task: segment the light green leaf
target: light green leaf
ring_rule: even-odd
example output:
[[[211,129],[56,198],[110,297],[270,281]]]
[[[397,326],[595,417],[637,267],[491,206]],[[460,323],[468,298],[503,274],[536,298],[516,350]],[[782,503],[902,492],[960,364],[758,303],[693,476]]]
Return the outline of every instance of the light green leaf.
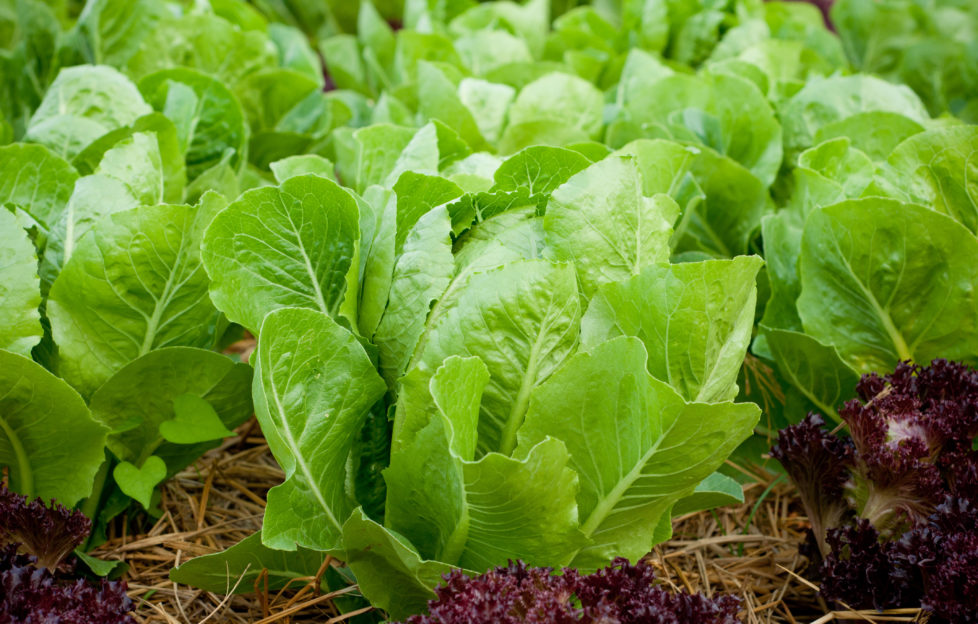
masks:
[[[851,115],[840,120],[820,127],[816,133],[814,144],[818,144],[833,138],[848,137],[852,144],[876,162],[885,161],[899,144],[911,136],[924,131],[924,127],[919,122],[898,113],[883,111],[871,111]]]
[[[20,207],[47,230],[59,217],[70,197],[78,174],[69,163],[43,146],[24,143],[18,143],[0,147],[0,171],[5,172],[0,178],[0,205],[11,204]]]
[[[40,341],[43,334],[38,308],[41,304],[40,281],[37,274],[37,259],[34,246],[28,235],[15,215],[0,204],[0,348],[29,357],[31,349]]]
[[[106,431],[92,416],[83,399],[68,385],[28,358],[0,349],[0,465],[7,467],[10,489],[29,497],[54,498],[60,503],[70,507],[91,493],[94,476],[106,458],[104,450]]]
[[[548,195],[573,176],[591,164],[584,156],[571,150],[553,146],[534,146],[524,149],[506,160],[495,170],[493,191],[515,191],[521,188],[526,188],[531,196],[544,194]]]
[[[166,13],[166,6],[154,0],[93,0],[86,3],[77,23],[77,31],[86,41],[85,51],[89,57],[88,61],[93,63],[120,66],[124,65],[137,50],[140,43]],[[158,55],[166,48],[157,45],[154,50]]]
[[[305,307],[336,316],[345,293],[347,275],[353,265],[359,238],[358,211],[355,199],[335,183],[317,175],[304,175],[288,179],[278,187],[259,188],[245,193],[215,217],[206,231],[201,252],[204,265],[212,279],[211,298],[230,320],[241,324],[255,332],[268,312],[285,307]]]
[[[345,561],[355,575],[361,591],[371,604],[386,611],[391,618],[405,618],[424,611],[428,601],[436,598],[433,588],[441,582],[442,576],[452,570],[452,566],[442,562],[422,560],[417,551],[405,538],[388,530],[367,517],[362,510],[356,509],[343,526],[343,544],[346,554]]]
[[[262,544],[260,533],[255,533],[221,552],[196,557],[171,570],[169,576],[171,581],[222,594],[241,594],[253,592],[256,580],[261,576],[262,587],[267,580],[269,591],[278,591],[302,578],[311,578],[317,575],[327,554],[306,548],[291,552],[268,548]]]
[[[277,63],[275,49],[264,32],[240,29],[224,19],[210,13],[196,13],[165,19],[140,42],[139,49],[128,63],[128,72],[139,80],[155,72],[179,67],[213,76],[222,84],[233,86],[246,76],[266,67],[274,67]]]
[[[646,350],[638,339],[623,337],[601,344],[590,353],[579,353],[533,393],[525,424],[519,432],[518,458],[549,436],[564,441],[571,456],[571,465],[581,478],[578,504],[584,536],[589,540],[568,563],[587,570],[604,565],[614,557],[640,558],[650,550],[662,515],[667,514],[676,501],[692,493],[699,482],[711,474],[737,445],[749,436],[760,415],[756,404],[688,404],[666,384],[646,373]]]
[[[757,292],[755,278],[763,262],[757,256],[741,257],[730,260],[715,260],[669,265],[653,265],[646,268],[637,276],[622,282],[609,283],[600,288],[588,307],[581,324],[582,347],[589,350],[610,339],[621,335],[638,337],[643,343],[649,355],[648,369],[652,376],[667,383],[687,400],[703,402],[730,401],[738,394],[736,380],[751,337]]]
[[[90,402],[93,416],[111,430],[106,446],[119,458],[140,465],[149,455],[156,455],[166,462],[169,474],[174,474],[189,464],[205,451],[217,445],[212,438],[169,444],[161,432],[161,425],[174,420],[184,420],[193,414],[180,414],[182,402],[191,394],[193,403],[207,402],[211,429],[221,426],[230,430],[246,421],[252,411],[251,399],[248,392],[252,378],[252,368],[213,351],[183,347],[174,347],[155,350],[125,366],[94,393]]]
[[[208,279],[200,263],[199,250],[202,226],[195,208],[176,204],[141,207],[109,216],[81,241],[51,289],[47,308],[54,339],[59,348],[58,368],[61,375],[87,397],[125,364],[160,347],[173,346],[207,347],[213,343],[217,311],[207,297]]]
[[[138,467],[127,461],[123,461],[116,465],[113,471],[114,480],[124,494],[140,502],[144,509],[150,509],[154,488],[166,478],[167,471],[165,462],[161,458],[154,456],[150,456]]]
[[[815,138],[820,129],[858,114],[875,111],[897,113],[919,124],[925,123],[929,118],[927,111],[919,99],[909,87],[890,83],[870,75],[852,75],[810,80],[799,92],[786,102],[781,112],[781,118],[784,130],[785,155],[789,163],[801,151],[815,144]]]
[[[29,122],[25,140],[43,144],[59,155],[70,159],[87,145],[110,130],[132,124],[137,118],[153,111],[130,80],[113,68],[101,65],[71,67],[63,69],[47,91],[43,100]]]
[[[978,349],[978,266],[971,260],[978,255],[978,242],[968,230],[948,217],[922,207],[879,198],[846,201],[812,212],[805,226],[800,256],[801,294],[797,304],[805,332],[824,344],[834,346],[847,364],[859,373],[892,370],[898,361],[909,359],[925,364],[938,357],[971,361]]]
[[[799,391],[826,417],[837,423],[843,422],[837,411],[844,402],[855,396],[860,375],[844,362],[835,347],[822,344],[814,338],[801,332],[769,328],[762,325],[761,330],[780,374]],[[794,420],[801,420],[799,415]]]
[[[405,371],[425,326],[432,303],[441,296],[450,283],[455,267],[451,246],[451,222],[446,209],[442,206],[434,209],[422,216],[408,234],[395,267],[387,307],[373,338],[374,343],[379,347],[380,367],[382,374],[391,386]]]
[[[644,266],[668,260],[669,254],[669,238],[679,209],[675,201],[664,195],[646,197],[642,191],[642,179],[634,157],[610,156],[579,172],[553,192],[544,220],[547,241],[556,259],[574,261],[578,270],[584,293],[590,296],[602,283],[620,280],[638,274]]]
[[[456,130],[463,140],[475,151],[486,147],[486,142],[472,113],[460,98],[456,85],[436,66],[429,62],[423,61],[417,65],[418,79],[418,110],[425,118],[437,120]]]
[[[356,506],[347,491],[345,463],[370,407],[386,392],[386,385],[376,372],[364,349],[354,336],[327,316],[315,310],[292,308],[273,311],[263,322],[256,353],[254,390],[255,411],[272,452],[285,473],[285,482],[269,491],[262,537],[263,544],[271,548],[293,550],[298,546],[319,549],[338,547],[343,525]]]
[[[892,184],[906,193],[910,201],[930,207],[951,217],[969,229],[973,233],[978,234],[978,128],[969,124],[936,129],[913,135],[897,147],[888,159],[889,171],[885,173]]]
[[[592,83],[573,75],[564,73],[551,73],[540,78],[522,88],[509,110],[509,127],[506,132],[511,133],[511,128],[536,122],[557,120],[563,125],[574,130],[579,137],[577,141],[597,138],[603,125],[604,96]],[[562,97],[554,97],[554,93],[561,93]]]
[[[735,480],[719,472],[715,472],[705,479],[697,486],[692,495],[680,499],[672,508],[671,515],[675,517],[728,505],[732,505],[744,502],[743,486]]]
[[[187,394],[174,397],[173,401],[174,419],[160,423],[159,428],[160,434],[166,441],[177,444],[192,444],[224,439],[235,434],[225,426],[220,417],[208,401],[196,395]]]
[[[505,124],[510,106],[516,95],[516,90],[509,86],[486,81],[479,79],[465,78],[459,83],[458,96],[463,105],[471,112],[480,133],[487,141],[494,143],[499,140]]]
[[[487,366],[491,377],[485,391],[479,421],[479,455],[496,450],[508,456],[515,447],[517,430],[523,421],[532,390],[550,376],[570,354],[576,345],[581,311],[573,267],[539,260],[513,262],[497,269],[472,275],[434,321],[419,348],[416,365],[435,371],[447,357],[454,355],[480,357]]]
[[[314,174],[336,181],[333,163],[327,159],[315,154],[294,155],[272,163],[270,167],[276,180],[280,184],[293,177],[306,174]]]
[[[188,68],[177,68],[159,71],[145,76],[139,83],[140,90],[149,102],[166,115],[185,134],[187,174],[190,180],[194,180],[223,161],[227,157],[228,164],[236,171],[244,164],[247,150],[249,132],[241,107],[233,93],[223,84],[214,78]],[[186,100],[188,88],[196,95],[194,100],[180,103],[180,99]]]
[[[699,75],[675,74],[659,80],[634,84],[625,107],[630,121],[640,126],[647,138],[665,138],[698,143],[732,159],[751,171],[766,188],[774,181],[782,162],[782,131],[773,111],[757,87],[745,79],[726,74],[703,74]]]

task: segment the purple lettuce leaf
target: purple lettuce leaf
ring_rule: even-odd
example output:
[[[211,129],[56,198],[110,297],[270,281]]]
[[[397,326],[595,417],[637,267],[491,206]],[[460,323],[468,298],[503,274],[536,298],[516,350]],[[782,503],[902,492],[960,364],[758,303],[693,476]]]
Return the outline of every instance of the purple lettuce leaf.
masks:
[[[126,594],[126,583],[102,580],[94,584],[82,579],[68,580],[57,577],[48,568],[37,567],[35,557],[17,553],[15,546],[8,546],[0,555],[0,624],[135,624],[135,620],[128,614],[132,609],[132,601]]]
[[[797,488],[804,508],[812,526],[812,533],[822,556],[827,553],[826,532],[841,525],[849,513],[849,506],[843,494],[854,459],[854,450],[851,443],[825,430],[823,418],[811,412],[803,421],[780,431],[777,443],[771,450],[771,456],[779,461]]]
[[[480,622],[499,624],[732,624],[738,622],[739,599],[728,596],[713,598],[684,593],[671,593],[654,583],[654,573],[649,566],[642,564],[632,566],[626,559],[618,558],[609,566],[591,575],[582,575],[577,570],[565,569],[562,574],[554,574],[552,569],[530,567],[519,561],[504,567],[498,567],[473,578],[457,570],[445,576],[445,582],[436,589],[436,599],[429,602],[429,614],[409,617],[408,624],[466,624]]]
[[[38,498],[28,502],[26,497],[10,491],[5,487],[0,486],[0,545],[17,544],[21,552],[36,557],[36,566],[55,570],[73,550],[82,543],[91,530],[91,522],[82,512],[70,510],[52,500],[49,507]]]

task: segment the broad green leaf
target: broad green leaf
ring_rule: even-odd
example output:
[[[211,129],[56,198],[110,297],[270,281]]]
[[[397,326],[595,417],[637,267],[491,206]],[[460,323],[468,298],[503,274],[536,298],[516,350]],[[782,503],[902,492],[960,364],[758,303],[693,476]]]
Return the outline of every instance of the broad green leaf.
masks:
[[[391,618],[405,618],[423,611],[428,601],[436,598],[433,588],[442,581],[442,576],[453,570],[452,566],[442,562],[422,560],[417,551],[405,538],[388,530],[367,517],[362,510],[357,509],[343,525],[343,547],[346,553],[345,561],[355,575],[361,591],[371,604],[386,611]]]
[[[93,0],[86,3],[77,23],[77,31],[86,42],[85,51],[90,63],[112,65],[118,67],[124,65],[137,50],[140,43],[166,13],[166,5],[154,0]],[[154,50],[158,55],[166,48],[162,46],[155,46]]]
[[[91,493],[94,476],[105,459],[104,450],[106,431],[92,416],[83,399],[68,385],[28,358],[0,349],[0,464],[7,469],[10,489],[30,497],[53,498],[69,508]]]
[[[743,486],[735,480],[719,472],[715,472],[705,479],[697,486],[692,495],[680,499],[672,508],[671,515],[675,517],[723,506],[744,503],[744,497]]]
[[[0,205],[9,204],[17,206],[29,214],[47,230],[59,217],[70,197],[78,174],[69,163],[43,146],[23,143],[0,147],[0,171],[5,172],[0,178]]]
[[[191,394],[184,394],[173,398],[174,419],[160,423],[159,428],[160,434],[166,441],[177,444],[192,444],[217,440],[235,435],[225,426],[220,417],[208,401],[198,396]]]
[[[110,130],[132,124],[139,117],[153,111],[131,81],[116,70],[106,65],[70,67],[63,69],[47,91],[43,100],[29,122],[25,140],[43,144],[62,157],[71,158],[87,145]]]
[[[372,340],[379,348],[380,370],[390,386],[405,372],[425,325],[432,303],[441,296],[450,283],[455,267],[451,246],[451,223],[445,208],[440,206],[422,216],[408,234],[395,266],[386,310]]]
[[[822,344],[814,338],[804,333],[788,330],[767,328],[762,325],[761,330],[779,373],[825,416],[838,423],[842,422],[837,411],[842,404],[855,395],[859,374],[843,361],[836,348]]]
[[[821,128],[861,113],[874,112],[889,112],[899,114],[917,123],[924,124],[929,118],[927,111],[913,91],[904,85],[895,85],[870,75],[850,75],[811,80],[785,104],[781,112],[786,157],[789,163],[801,151],[815,144],[815,137]]]
[[[571,265],[559,265],[541,260],[511,262],[497,269],[471,275],[451,302],[432,323],[418,351],[417,365],[428,370],[436,370],[446,358],[453,355],[481,357],[490,372],[490,380],[485,390],[479,421],[479,455],[494,451],[509,455],[515,447],[517,430],[523,421],[532,390],[550,376],[570,354],[576,345],[581,312],[574,270]]]
[[[352,446],[370,408],[386,391],[386,386],[355,336],[324,314],[315,310],[294,308],[273,311],[263,321],[256,354],[254,391],[255,412],[273,454],[285,473],[285,482],[269,491],[261,542],[267,547],[293,551],[298,546],[319,549],[336,548],[339,544],[343,525],[356,506],[347,491],[345,465]]]
[[[95,172],[77,180],[72,194],[64,211],[52,226],[41,269],[41,276],[45,292],[74,252],[77,244],[102,218],[143,205],[152,205],[163,201],[165,189],[165,175],[159,144],[155,133],[139,132],[125,138],[105,152]]]
[[[510,106],[516,95],[515,89],[509,86],[471,78],[465,78],[459,83],[458,96],[462,104],[471,112],[480,133],[487,141],[494,143],[499,140],[505,125]]]
[[[872,182],[876,167],[868,156],[853,146],[848,138],[840,137],[819,144],[801,153],[798,159],[798,168],[806,168],[840,184],[847,197],[859,197]]]
[[[220,425],[230,430],[246,421],[253,409],[248,391],[252,378],[252,368],[213,351],[183,347],[172,347],[155,350],[125,366],[96,391],[90,401],[93,416],[111,430],[106,446],[120,459],[139,465],[150,455],[156,455],[166,462],[169,474],[174,474],[192,462],[203,452],[218,445],[214,440],[168,443],[161,431],[161,425],[170,422],[192,432],[196,427]],[[180,409],[179,401],[186,401],[189,394],[194,402],[206,402],[211,413],[206,416],[210,419],[217,418],[217,423],[203,423],[187,422],[194,417],[190,414],[177,415]]]
[[[267,581],[269,591],[277,591],[295,583],[299,579],[313,578],[317,575],[327,554],[309,549],[298,549],[294,551],[285,551],[268,548],[262,544],[260,533],[255,533],[223,551],[196,557],[171,570],[169,575],[170,581],[221,594],[241,594],[253,592],[256,580],[261,576],[262,588]]]
[[[687,403],[666,384],[655,379],[646,373],[646,350],[637,338],[621,337],[602,344],[589,353],[579,353],[533,393],[525,424],[520,430],[517,458],[549,436],[564,442],[571,455],[571,465],[581,478],[578,502],[582,531],[587,539],[573,558],[564,562],[588,570],[605,564],[616,556],[638,559],[650,550],[662,515],[667,514],[677,500],[693,493],[698,483],[715,471],[731,451],[750,434],[759,417],[759,409],[753,404],[719,403],[715,404]]]
[[[264,32],[244,30],[209,12],[165,18],[140,43],[138,52],[129,60],[127,70],[137,81],[155,72],[180,67],[210,75],[224,84],[232,87],[244,77],[265,67],[271,67],[277,64],[275,49]]]
[[[256,332],[267,312],[286,307],[306,307],[331,315],[337,314],[346,289],[346,277],[353,264],[359,238],[357,204],[353,197],[334,182],[316,175],[304,175],[288,179],[278,187],[259,188],[245,193],[214,218],[205,234],[201,255],[211,280],[211,299],[230,319]]]
[[[336,181],[333,163],[327,159],[315,154],[294,155],[272,163],[270,167],[276,180],[280,184],[290,178],[306,174],[315,174]]]
[[[636,277],[602,286],[592,300],[582,320],[581,329],[582,346],[589,350],[612,338],[623,335],[639,337],[649,354],[648,369],[652,376],[667,383],[687,400],[703,402],[729,401],[737,395],[736,380],[751,338],[757,291],[754,280],[763,262],[756,256],[743,256],[730,260],[717,260],[647,267]]]
[[[553,146],[535,146],[524,149],[506,160],[495,170],[493,191],[513,191],[526,187],[531,197],[542,194],[549,195],[571,177],[589,166],[590,162],[583,156],[571,150]]]
[[[454,46],[458,52],[463,64],[476,76],[482,76],[492,70],[510,63],[529,62],[533,61],[530,50],[524,40],[503,30],[495,29],[482,29],[469,33],[463,34],[455,39]]]
[[[150,456],[138,467],[127,461],[123,461],[116,465],[113,471],[113,478],[123,493],[139,502],[147,511],[150,507],[155,487],[167,477],[167,467],[164,461],[156,456]]]
[[[543,139],[546,135],[533,130],[534,127],[547,128],[546,124],[559,124],[562,130],[560,144],[567,144],[597,138],[603,125],[604,96],[593,84],[579,77],[564,73],[553,73],[544,76],[525,86],[519,93],[509,109],[508,124],[501,142],[506,145],[505,152],[513,152],[531,145],[549,142],[533,138]],[[558,135],[547,129],[550,137]],[[563,97],[554,97],[554,93],[560,93]]]
[[[43,334],[38,308],[41,304],[40,282],[37,272],[37,259],[34,246],[17,217],[0,204],[0,348],[29,357],[31,349],[40,341]]]
[[[930,207],[953,218],[978,235],[978,128],[969,124],[936,129],[913,135],[897,147],[889,157],[888,164],[892,172],[888,176],[891,182],[906,193],[910,201]]]
[[[782,162],[782,131],[772,109],[756,86],[744,79],[726,74],[704,74],[697,76],[675,74],[656,81],[645,82],[635,86],[625,107],[631,121],[640,125],[648,138],[665,138],[698,143],[732,159],[751,171],[766,188],[774,181]]]
[[[203,226],[196,209],[178,204],[141,207],[109,216],[81,241],[52,287],[47,309],[55,342],[59,349],[58,368],[61,375],[87,397],[125,364],[160,347],[173,346],[207,347],[213,343],[217,311],[207,297],[208,280],[200,261],[199,248]]]
[[[475,463],[479,402],[490,375],[479,359],[451,357],[432,376],[416,368],[404,380],[399,398],[391,465],[384,473],[388,486],[386,526],[410,538],[423,557],[475,569],[485,569],[516,557],[538,566],[561,560],[574,550],[577,540],[576,475],[568,469],[566,451],[561,443],[551,440],[532,450],[524,462],[490,452]]]
[[[486,147],[486,142],[472,113],[459,96],[457,87],[438,67],[427,61],[423,61],[418,64],[418,110],[425,118],[437,120],[456,130],[463,140],[475,151]]]
[[[892,369],[898,361],[910,359],[925,364],[938,357],[971,361],[978,352],[978,266],[972,260],[978,253],[978,241],[967,229],[946,216],[917,205],[879,198],[846,201],[812,212],[805,226],[800,256],[801,293],[797,305],[806,333],[824,344],[834,346],[847,364],[860,373]]]
[[[339,178],[345,184],[361,193],[374,184],[383,184],[389,177],[402,153],[416,134],[415,130],[389,124],[376,124],[354,131],[351,136],[350,153],[337,152],[337,167]]]
[[[804,216],[794,209],[786,209],[776,214],[767,216],[762,221],[762,233],[768,277],[771,293],[761,322],[766,326],[771,328],[801,331],[802,327],[796,304],[801,288],[798,266],[803,229]],[[838,194],[831,203],[835,203],[842,199],[842,189],[836,186]],[[804,170],[796,169],[796,174]],[[810,206],[809,211],[818,206]]]
[[[924,127],[919,122],[898,113],[883,111],[870,111],[851,115],[838,121],[822,126],[815,134],[815,144],[843,136],[848,137],[852,144],[876,162],[885,161],[899,144],[911,136],[924,131]]]
[[[188,68],[177,68],[158,71],[146,76],[139,81],[140,90],[149,102],[173,121],[185,137],[187,174],[189,179],[193,180],[220,163],[227,156],[229,165],[237,171],[245,161],[248,138],[248,129],[241,107],[233,93],[223,84],[214,78]],[[195,97],[190,100],[188,89]]]
[[[593,164],[575,175],[552,193],[544,221],[547,240],[556,259],[574,261],[578,270],[584,293],[591,296],[602,283],[620,280],[638,274],[645,266],[667,260],[669,256],[669,238],[679,209],[675,201],[665,195],[645,196],[642,191],[642,178],[634,158],[612,156]]]

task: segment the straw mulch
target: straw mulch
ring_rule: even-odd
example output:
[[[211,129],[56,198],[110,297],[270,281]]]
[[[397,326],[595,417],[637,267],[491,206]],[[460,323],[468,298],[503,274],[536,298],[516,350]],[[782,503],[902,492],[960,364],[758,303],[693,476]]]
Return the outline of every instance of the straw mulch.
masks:
[[[326,595],[319,595],[317,578],[305,579],[283,592],[266,592],[260,586],[247,588],[248,593],[229,597],[174,584],[167,578],[170,568],[195,556],[215,552],[234,544],[260,528],[266,492],[284,478],[253,420],[239,429],[239,434],[164,485],[161,519],[140,533],[131,534],[131,527],[138,523],[122,517],[115,525],[109,541],[94,553],[104,558],[125,560],[130,566],[126,579],[137,607],[136,618],[140,623],[193,624],[224,622],[256,624],[317,622],[335,624],[343,620]],[[647,557],[661,580],[675,588],[709,593],[729,592],[742,598],[745,623],[824,623],[832,621],[906,622],[919,621],[916,609],[880,614],[865,612],[829,612],[811,584],[803,578],[806,561],[798,555],[798,545],[804,536],[805,520],[788,484],[764,472],[749,473],[755,482],[745,488],[746,504],[676,518],[673,539],[659,546]],[[335,561],[324,561],[324,565],[342,565]]]

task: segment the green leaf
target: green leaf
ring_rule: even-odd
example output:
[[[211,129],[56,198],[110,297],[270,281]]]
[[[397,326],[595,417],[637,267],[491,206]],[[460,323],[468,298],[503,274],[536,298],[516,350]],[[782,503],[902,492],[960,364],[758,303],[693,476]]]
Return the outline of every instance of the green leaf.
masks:
[[[363,595],[375,606],[386,611],[391,618],[402,619],[423,611],[428,601],[436,598],[433,588],[441,582],[442,576],[452,570],[452,566],[442,562],[422,560],[415,549],[402,537],[388,530],[367,517],[362,510],[356,509],[343,526],[343,544],[346,554],[345,561],[353,572]]]
[[[417,365],[428,370],[436,370],[446,358],[453,355],[481,357],[492,377],[483,397],[479,422],[479,455],[496,450],[508,456],[515,447],[517,430],[523,422],[532,390],[550,376],[570,354],[576,345],[581,311],[573,267],[540,260],[514,262],[486,272],[473,274],[432,324],[418,353]]]
[[[978,234],[978,127],[967,125],[940,128],[913,135],[897,147],[889,157],[888,164],[891,170],[885,174],[895,186],[906,193],[910,201],[930,207],[951,217],[966,227],[973,233]]]
[[[859,374],[843,361],[836,348],[822,344],[814,338],[804,333],[766,327],[762,325],[761,329],[771,354],[781,375],[796,388],[824,415],[836,423],[842,422],[837,410],[848,399],[855,396]]]
[[[448,286],[455,269],[451,246],[451,222],[445,207],[438,207],[422,216],[408,234],[395,266],[387,307],[372,340],[379,348],[380,370],[390,386],[404,373],[422,334],[433,302],[439,298]]]
[[[767,187],[774,181],[782,162],[782,131],[772,109],[756,86],[743,78],[725,74],[704,74],[698,75],[676,74],[657,80],[633,84],[624,108],[631,122],[639,125],[647,138],[665,138],[698,143],[732,159],[745,167]]]
[[[327,316],[314,310],[293,308],[274,311],[265,318],[259,338],[255,364],[255,411],[272,453],[285,472],[285,482],[270,490],[262,534],[262,543],[271,548],[294,551],[297,546],[329,550],[338,546],[343,525],[356,505],[347,492],[345,466],[350,450],[371,406],[385,393],[386,387],[361,345],[353,335]]]
[[[313,578],[318,573],[327,553],[303,548],[292,552],[268,548],[261,543],[261,533],[255,533],[221,552],[196,557],[171,570],[169,575],[170,581],[221,594],[243,594],[255,591],[255,582],[261,575],[263,588],[267,578],[269,591],[278,591],[301,579]]]
[[[117,579],[127,571],[129,567],[127,563],[121,560],[103,560],[76,549],[73,553],[88,569],[93,574],[99,577]]]
[[[314,174],[336,181],[333,163],[327,159],[314,154],[294,155],[272,163],[270,167],[275,177],[276,181],[280,184],[290,178],[306,174]]]
[[[620,280],[638,274],[645,266],[667,260],[669,256],[669,238],[672,233],[672,225],[679,213],[678,205],[665,194],[647,198],[642,191],[642,179],[634,157],[610,156],[576,174],[553,192],[544,220],[547,241],[556,259],[574,261],[578,270],[584,293],[591,296],[602,283]],[[608,180],[615,180],[617,184],[608,184]]]
[[[71,194],[78,174],[70,164],[44,146],[23,143],[0,147],[0,169],[5,173],[0,179],[0,205],[12,204],[27,212],[47,230],[57,221]]]
[[[165,462],[161,458],[154,456],[149,456],[139,468],[127,461],[123,461],[116,465],[113,471],[113,477],[122,492],[139,502],[146,509],[150,509],[154,488],[166,478],[167,470]]]
[[[127,363],[158,348],[170,346],[207,347],[213,343],[217,311],[207,297],[208,280],[199,259],[201,232],[206,221],[192,207],[177,205],[141,206],[109,216],[81,241],[52,287],[47,308],[55,341],[59,348],[58,371],[86,397]]]
[[[359,237],[357,204],[353,197],[334,182],[315,175],[304,175],[288,179],[279,186],[248,191],[217,215],[207,228],[201,252],[204,265],[212,279],[211,298],[230,320],[257,332],[265,315],[274,310],[287,307],[306,307],[331,315],[337,314],[346,289],[346,277],[353,264]]]
[[[840,120],[823,126],[816,132],[814,144],[818,144],[837,137],[848,137],[853,145],[877,162],[886,160],[898,145],[911,136],[924,131],[924,127],[919,122],[898,113],[882,111],[871,111],[851,115]]]
[[[139,42],[139,50],[128,62],[128,72],[139,80],[155,72],[181,67],[212,76],[222,84],[232,86],[248,75],[266,67],[274,67],[277,63],[275,49],[264,32],[242,29],[212,13],[197,13],[163,19],[157,27]]]
[[[70,507],[91,493],[94,476],[105,459],[104,449],[106,430],[94,420],[85,403],[75,390],[28,358],[0,349],[0,464],[8,470],[10,489],[30,497],[55,498],[62,504]]]
[[[47,91],[43,100],[29,122],[25,140],[43,144],[62,157],[71,158],[87,145],[112,129],[130,125],[139,117],[152,111],[130,80],[111,67],[99,65],[71,67],[63,69]]]
[[[152,205],[163,201],[165,186],[165,175],[160,148],[155,132],[138,132],[126,137],[105,152],[94,173],[78,179],[68,203],[59,220],[52,226],[41,269],[41,276],[46,291],[64,265],[72,256],[79,241],[104,217],[143,205]]]
[[[142,39],[166,13],[166,6],[152,0],[93,0],[86,3],[83,12],[78,18],[77,31],[86,41],[85,51],[90,63],[122,66],[136,52]],[[159,54],[163,48],[156,46],[155,51]]]
[[[458,97],[462,104],[470,111],[481,134],[488,141],[494,143],[499,140],[506,122],[510,106],[516,95],[516,90],[509,86],[478,79],[464,78],[458,85]]]
[[[588,159],[574,151],[558,147],[546,146],[533,146],[525,149],[504,161],[496,170],[493,178],[495,183],[492,190],[506,192],[526,188],[531,196],[542,195],[549,195],[574,175],[591,165]]]
[[[648,371],[654,378],[666,382],[687,400],[705,402],[729,401],[737,395],[736,379],[751,338],[757,291],[754,280],[763,263],[759,257],[742,257],[731,260],[716,260],[668,265],[653,265],[646,268],[637,276],[625,281],[606,284],[598,290],[581,322],[581,342],[584,349],[591,349],[612,338],[623,335],[639,337],[649,354]]]
[[[456,130],[463,140],[474,150],[486,148],[486,143],[472,113],[461,100],[455,84],[436,66],[426,60],[417,65],[418,79],[418,108],[424,118],[437,120]]]
[[[672,508],[671,515],[675,517],[723,506],[744,503],[744,497],[743,486],[735,480],[719,472],[715,472],[701,482],[690,496],[680,499]]]
[[[846,201],[812,212],[805,226],[800,257],[801,293],[797,305],[805,331],[821,343],[835,347],[845,362],[859,373],[891,370],[899,360],[911,359],[924,364],[938,357],[971,361],[978,352],[978,265],[971,261],[978,253],[978,242],[968,230],[948,217],[916,205],[879,198]]]
[[[40,281],[37,274],[37,259],[34,246],[19,219],[0,204],[0,285],[0,348],[29,357],[32,348],[39,342],[43,334],[38,308],[41,304]]]
[[[244,164],[249,132],[241,107],[233,93],[222,83],[211,77],[187,68],[176,68],[159,71],[148,75],[140,80],[139,89],[151,104],[170,118],[185,138],[187,175],[191,181],[220,163],[229,152],[228,163],[236,171]]]
[[[817,134],[821,128],[861,113],[874,112],[889,112],[899,114],[919,124],[925,123],[929,118],[927,111],[917,96],[906,85],[895,85],[870,75],[850,75],[811,80],[785,104],[781,112],[781,118],[784,130],[785,155],[789,163],[801,151],[815,144]]]
[[[222,439],[235,434],[224,425],[217,413],[208,401],[196,395],[190,394],[176,396],[173,400],[174,419],[160,423],[159,429],[161,435],[166,441],[177,444],[192,444]]]
[[[508,125],[501,140],[505,152],[514,152],[531,145],[550,142],[534,128],[548,128],[549,136],[561,136],[561,145],[597,138],[603,125],[604,96],[593,84],[579,77],[564,73],[550,73],[523,87],[510,107],[508,115]],[[560,128],[559,134],[549,129],[548,124],[557,124]],[[554,93],[560,93],[567,97],[554,98]]]
[[[388,484],[387,527],[410,538],[423,557],[481,570],[517,557],[537,566],[565,559],[577,545],[576,475],[567,468],[567,453],[562,444],[552,439],[532,449],[522,461],[491,452],[475,462],[479,402],[490,375],[478,358],[449,357],[432,377],[416,368],[404,379],[395,422],[395,436],[390,467],[383,473]]]
[[[187,466],[205,451],[217,445],[213,438],[169,444],[161,433],[164,423],[185,420],[195,415],[186,411],[190,405],[206,402],[209,413],[204,418],[211,421],[209,428],[216,429],[219,422],[227,431],[241,424],[251,415],[252,407],[248,390],[252,380],[251,368],[212,351],[182,347],[173,347],[155,350],[125,366],[95,392],[90,402],[93,415],[111,430],[106,446],[119,458],[140,465],[151,453],[166,461],[169,475]],[[191,431],[182,431],[182,438],[195,437],[195,429],[209,426],[205,422],[193,424]],[[148,394],[145,388],[153,388]]]
[[[698,483],[715,471],[731,451],[750,435],[760,413],[756,405],[724,403],[711,404],[687,403],[666,384],[655,379],[646,372],[647,351],[638,339],[624,336],[601,344],[589,353],[579,353],[533,393],[526,421],[519,433],[518,458],[549,436],[564,441],[571,456],[571,465],[581,478],[578,502],[582,530],[587,540],[572,560],[563,562],[588,570],[605,564],[616,556],[638,559],[650,550],[662,515],[667,514],[677,500],[693,493]]]

